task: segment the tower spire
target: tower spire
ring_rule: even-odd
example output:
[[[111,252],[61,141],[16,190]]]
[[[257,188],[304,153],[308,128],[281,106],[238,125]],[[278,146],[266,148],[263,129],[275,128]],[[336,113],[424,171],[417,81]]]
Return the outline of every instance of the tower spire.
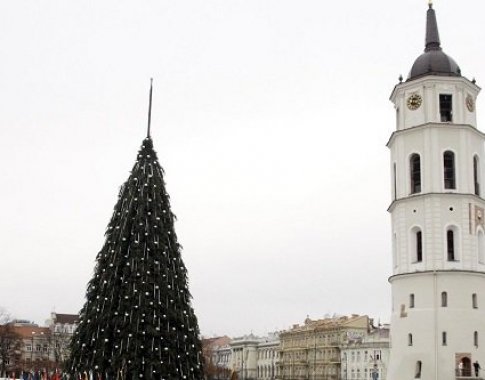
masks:
[[[147,134],[147,138],[150,138],[151,117],[152,99],[153,82],[153,78],[150,78],[150,83],[149,100],[148,119]]]
[[[425,52],[433,50],[441,50],[440,41],[437,23],[436,14],[433,8],[433,4],[432,0],[429,0],[429,8],[427,11],[426,39]]]

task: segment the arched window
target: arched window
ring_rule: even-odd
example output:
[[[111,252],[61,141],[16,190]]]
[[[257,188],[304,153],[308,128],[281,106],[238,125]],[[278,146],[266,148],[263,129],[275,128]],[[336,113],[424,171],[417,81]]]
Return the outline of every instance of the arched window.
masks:
[[[411,333],[409,333],[408,336],[408,346],[412,346],[413,344],[413,337]]]
[[[422,364],[422,362],[421,361],[417,361],[416,363],[415,378],[421,378]]]
[[[450,261],[454,261],[456,260],[455,253],[455,234],[453,229],[448,229],[446,235],[447,256],[447,260]]]
[[[419,154],[415,154],[417,153],[411,155],[410,160],[410,170],[411,190],[411,194],[417,193],[421,192],[421,171],[420,158]]]
[[[473,293],[472,296],[472,307],[476,309],[477,308],[478,308],[477,294],[475,293]]]
[[[441,306],[443,307],[447,307],[448,305],[448,303],[447,292],[442,292],[441,295]]]
[[[423,237],[422,230],[417,225],[411,229],[410,234],[410,242],[409,240],[410,248],[410,255],[413,263],[418,263],[423,261]]]
[[[447,345],[447,333],[443,331],[442,334],[442,345],[445,346]]]
[[[478,332],[476,331],[475,330],[473,338],[474,342],[474,346],[477,347],[478,347]]]
[[[409,304],[409,308],[414,308],[415,306],[415,296],[414,294],[410,294]]]
[[[422,262],[423,257],[422,248],[422,231],[420,230],[416,232],[416,261],[418,262]]]
[[[479,263],[484,264],[485,264],[485,235],[482,229],[480,227],[477,231],[477,241],[478,259]]]
[[[455,174],[455,157],[454,153],[450,151],[446,151],[443,155],[444,179],[444,188],[447,189],[455,189],[456,187]]]
[[[477,155],[476,154],[473,158],[473,166],[474,186],[474,191],[475,195],[480,195],[480,191],[479,174],[479,160]]]

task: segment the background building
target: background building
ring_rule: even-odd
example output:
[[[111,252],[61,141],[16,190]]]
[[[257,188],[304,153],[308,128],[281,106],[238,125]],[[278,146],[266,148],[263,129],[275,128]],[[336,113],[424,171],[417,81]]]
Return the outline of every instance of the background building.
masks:
[[[78,316],[73,314],[62,314],[52,313],[51,319],[47,321],[48,326],[43,327],[26,320],[13,320],[0,325],[0,376],[5,375],[11,376],[15,373],[18,377],[21,373],[33,373],[44,374],[51,373],[62,370],[64,361],[69,353],[69,346],[72,334],[77,325]]]
[[[207,380],[214,380],[212,379],[222,380],[229,379],[231,374],[230,362],[231,356],[231,351],[230,346],[231,338],[225,336],[220,337],[208,338],[201,338],[202,346],[202,350],[204,358],[204,372]]]
[[[262,339],[252,334],[241,337],[234,338],[230,345],[232,354],[232,368],[237,374],[239,380],[253,380],[257,378],[258,347],[261,340]]]
[[[350,334],[346,343],[341,346],[341,379],[345,380],[358,379],[373,379],[373,373],[376,379],[383,380],[387,380],[387,368],[389,357],[389,325],[381,327],[371,328],[369,332],[363,335],[354,335]]]
[[[78,325],[79,321],[79,314],[61,314],[53,312],[51,314],[51,319],[47,321],[51,334],[51,344],[55,362],[58,367],[63,368],[63,364],[69,356],[70,352],[70,344],[72,336]]]
[[[279,375],[280,353],[280,342],[278,333],[271,333],[266,338],[262,338],[257,348],[258,352],[257,365],[257,380],[272,380],[277,379]]]
[[[56,366],[54,354],[52,349],[51,330],[47,327],[41,327],[28,321],[16,320],[10,323],[15,333],[19,339],[18,352],[14,362],[10,362],[10,369],[14,371],[17,375],[21,372],[49,373],[55,370]]]
[[[321,380],[338,380],[341,373],[341,347],[347,344],[350,337],[364,337],[370,329],[370,319],[366,316],[353,315],[349,317],[343,316],[314,320],[307,318],[302,326],[296,324],[289,330],[280,333],[281,347],[281,355],[279,379],[292,380],[308,379]]]

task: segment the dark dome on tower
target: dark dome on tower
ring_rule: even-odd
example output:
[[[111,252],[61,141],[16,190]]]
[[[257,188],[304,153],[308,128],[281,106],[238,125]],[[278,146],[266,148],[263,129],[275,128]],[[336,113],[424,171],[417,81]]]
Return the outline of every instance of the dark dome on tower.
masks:
[[[412,80],[425,75],[456,76],[461,76],[461,71],[457,63],[449,56],[443,52],[441,47],[437,24],[436,15],[431,3],[427,13],[426,38],[425,52],[417,58],[414,63],[410,72],[407,81]]]

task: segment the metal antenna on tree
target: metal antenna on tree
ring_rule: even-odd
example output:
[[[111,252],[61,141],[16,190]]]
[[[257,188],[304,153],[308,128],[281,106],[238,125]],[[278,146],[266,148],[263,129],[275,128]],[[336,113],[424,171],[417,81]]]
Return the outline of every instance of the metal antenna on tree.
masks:
[[[150,85],[149,100],[148,119],[147,136],[149,139],[150,135],[151,117],[152,98],[153,82],[153,78],[150,78]]]

